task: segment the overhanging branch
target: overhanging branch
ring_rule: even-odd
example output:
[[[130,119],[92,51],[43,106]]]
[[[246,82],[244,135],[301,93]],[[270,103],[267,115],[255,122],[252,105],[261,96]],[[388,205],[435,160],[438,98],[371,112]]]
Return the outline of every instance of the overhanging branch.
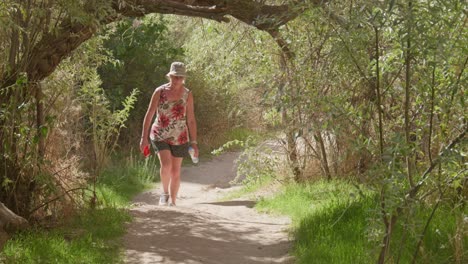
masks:
[[[100,21],[105,24],[127,17],[140,17],[150,13],[171,14],[205,18],[221,22],[228,22],[230,16],[264,31],[271,32],[276,32],[280,26],[297,17],[304,10],[296,5],[267,5],[254,0],[143,0],[113,0],[112,7],[116,12]],[[62,60],[80,45],[94,35],[97,29],[96,25],[87,25],[65,21],[61,21],[60,31],[48,34],[44,34],[41,40],[35,44],[25,67],[29,80],[35,82],[42,80],[51,74]],[[16,80],[16,74],[23,70],[16,69],[12,75],[2,77],[1,87],[7,86]],[[297,3],[305,1],[291,1],[291,3]]]

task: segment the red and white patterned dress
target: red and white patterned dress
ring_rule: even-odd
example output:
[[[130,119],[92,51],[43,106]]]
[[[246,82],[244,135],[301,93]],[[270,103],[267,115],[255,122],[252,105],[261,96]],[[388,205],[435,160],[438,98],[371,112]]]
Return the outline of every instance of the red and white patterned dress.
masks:
[[[170,145],[182,145],[188,143],[188,130],[186,120],[186,109],[187,99],[190,91],[184,87],[184,93],[180,99],[176,101],[168,101],[166,93],[169,86],[168,84],[161,86],[160,95],[156,118],[151,128],[150,139],[153,141],[162,141],[167,143]]]

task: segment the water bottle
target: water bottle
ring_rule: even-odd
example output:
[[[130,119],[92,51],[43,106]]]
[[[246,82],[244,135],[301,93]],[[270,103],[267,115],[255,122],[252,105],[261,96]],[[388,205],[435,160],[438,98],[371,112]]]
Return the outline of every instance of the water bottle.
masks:
[[[193,147],[190,146],[188,150],[188,152],[191,158],[193,163],[195,163],[195,164],[199,162],[199,158],[194,156],[195,152],[195,149],[194,151]]]

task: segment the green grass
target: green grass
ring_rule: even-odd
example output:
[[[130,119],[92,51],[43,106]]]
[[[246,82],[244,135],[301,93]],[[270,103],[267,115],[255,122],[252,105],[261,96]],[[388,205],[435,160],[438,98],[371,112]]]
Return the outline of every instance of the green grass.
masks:
[[[120,239],[125,232],[125,223],[132,220],[125,208],[129,206],[132,197],[136,194],[151,186],[157,169],[152,164],[156,161],[140,161],[130,160],[113,166],[104,172],[99,179],[97,189],[99,200],[99,205],[97,209],[83,209],[73,219],[66,221],[60,226],[49,231],[37,229],[33,229],[16,235],[8,241],[0,255],[0,263],[122,263],[121,243]]]
[[[157,166],[159,162],[156,156],[152,155],[150,158],[143,160],[136,160],[131,157],[130,160],[123,162],[124,166],[117,164],[112,166],[103,172],[98,181],[98,185],[96,187],[97,194],[99,199],[105,206],[122,207],[128,206],[134,196],[142,191],[151,187],[156,178],[159,174],[159,170]]]
[[[459,208],[450,208],[446,203],[438,208],[432,219],[424,237],[418,256],[418,263],[457,263],[455,260],[455,251],[456,243],[454,239],[457,228],[457,220],[461,227],[465,220],[465,231],[459,230],[458,235],[460,239],[458,246],[460,250],[458,256],[462,263],[468,263],[468,252],[462,247],[468,245],[468,236],[466,236],[466,219],[467,211]],[[396,228],[391,246],[392,248],[399,249],[402,242],[409,245],[401,248],[400,263],[411,263],[412,259],[418,239],[431,213],[432,207],[419,205],[411,209],[414,216],[407,223],[405,218],[401,218]],[[397,259],[397,254],[393,254],[393,258]],[[405,227],[409,227],[410,232],[407,231]]]
[[[82,212],[82,214],[64,227],[58,228],[51,231],[37,230],[30,230],[17,235],[7,243],[3,251],[5,263],[116,263],[120,261],[120,248],[118,240],[125,232],[124,223],[130,220],[130,216],[115,208],[106,208]]]
[[[303,185],[295,184],[286,185],[281,193],[273,198],[259,201],[256,208],[260,210],[282,214],[290,216],[293,222],[293,233],[296,242],[292,253],[296,258],[297,263],[373,263],[372,259],[367,250],[369,246],[366,237],[366,220],[374,205],[374,201],[370,192],[365,193],[363,197],[360,196],[358,190],[350,184],[338,181],[330,182],[321,181],[314,184]]]
[[[233,140],[237,140],[244,141],[248,139],[246,138],[253,137],[258,139],[261,137],[259,133],[246,128],[239,127],[237,128],[232,129],[228,131],[227,131],[225,136],[227,140],[228,141]]]
[[[293,219],[292,232],[295,242],[293,253],[297,263],[375,263],[378,257],[383,227],[382,221],[378,214],[380,209],[377,196],[368,190],[361,195],[354,185],[341,181],[334,181],[330,182],[320,181],[320,182],[301,185],[297,184],[286,185],[279,194],[271,198],[261,200],[256,206],[257,210],[287,215]],[[456,225],[457,217],[463,219],[463,213],[454,211],[447,207],[440,207],[433,219],[426,234],[417,263],[454,263],[455,248],[452,238],[456,232]],[[394,263],[399,253],[400,245],[404,244],[399,263],[411,263],[413,253],[420,233],[432,209],[428,206],[421,206],[412,209],[412,222],[407,222],[404,216],[400,217],[392,238],[391,254],[389,263]],[[461,244],[466,244],[468,239],[465,235]]]

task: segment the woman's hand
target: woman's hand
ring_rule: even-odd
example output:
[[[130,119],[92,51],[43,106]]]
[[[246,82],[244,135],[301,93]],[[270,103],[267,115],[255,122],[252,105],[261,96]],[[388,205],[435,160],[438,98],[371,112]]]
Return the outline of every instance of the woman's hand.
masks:
[[[148,133],[148,131],[150,127],[150,123],[153,118],[154,114],[156,113],[159,102],[160,92],[162,88],[157,88],[159,89],[156,89],[152,96],[150,104],[144,118],[142,130],[142,135],[140,143],[140,150],[142,154],[146,156],[145,153],[145,148],[149,148]]]
[[[145,154],[144,153],[144,151],[145,147],[149,146],[149,143],[147,138],[142,138],[140,142],[140,149],[141,153]]]

